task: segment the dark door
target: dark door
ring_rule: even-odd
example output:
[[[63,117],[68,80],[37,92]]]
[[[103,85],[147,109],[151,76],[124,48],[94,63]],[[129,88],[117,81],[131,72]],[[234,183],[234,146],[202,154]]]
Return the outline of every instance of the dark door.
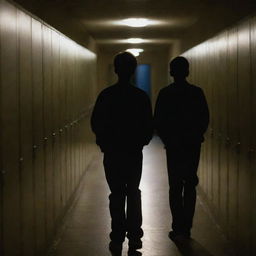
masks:
[[[137,67],[135,77],[135,83],[137,87],[143,90],[151,97],[151,66],[148,64],[139,64]]]

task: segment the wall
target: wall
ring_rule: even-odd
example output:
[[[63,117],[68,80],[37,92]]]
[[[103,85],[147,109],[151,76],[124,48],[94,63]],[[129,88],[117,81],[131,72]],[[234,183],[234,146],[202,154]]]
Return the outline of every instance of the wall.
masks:
[[[45,249],[52,240],[55,230],[67,209],[81,178],[93,155],[93,138],[90,133],[88,116],[90,107],[94,100],[96,87],[96,55],[85,49],[31,15],[3,0],[0,0],[0,131],[0,147],[1,151],[0,166],[1,187],[0,192],[0,254],[8,256],[17,255],[43,255]]]
[[[256,255],[256,175],[255,171],[256,129],[256,17],[246,19],[217,35],[213,38],[191,49],[184,54],[189,60],[191,64],[191,74],[190,81],[201,86],[205,91],[209,104],[211,117],[210,126],[206,135],[206,141],[203,145],[200,170],[200,184],[222,228],[233,242],[236,249],[237,255]]]

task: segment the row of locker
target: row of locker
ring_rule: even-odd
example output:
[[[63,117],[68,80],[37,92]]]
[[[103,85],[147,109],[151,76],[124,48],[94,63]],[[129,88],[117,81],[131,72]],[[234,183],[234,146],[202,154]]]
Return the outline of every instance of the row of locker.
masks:
[[[92,138],[87,138],[91,131],[85,131],[88,129],[89,121],[88,117],[75,126],[64,133],[56,136],[45,141],[43,146],[36,149],[36,151],[25,157],[27,158],[13,160],[13,164],[17,168],[1,174],[1,230],[3,234],[1,243],[2,255],[21,255],[22,253],[28,255],[41,255],[53,240],[53,236],[65,213],[72,200],[72,197],[79,183],[93,156],[93,147]]]
[[[189,59],[191,66],[190,80],[203,88],[209,105],[210,113],[210,127],[207,132],[205,142],[202,147],[201,161],[199,170],[201,187],[222,228],[235,245],[237,254],[256,255],[256,209],[255,205],[256,195],[255,155],[256,147],[256,85],[256,17],[251,17],[228,29],[216,36],[191,49],[183,55]]]
[[[6,0],[0,0],[0,120],[1,124],[0,139],[1,156],[0,161],[0,176],[1,180],[0,199],[0,245],[1,255],[42,255],[48,244],[52,239],[56,228],[67,208],[94,151],[92,137],[89,124],[89,118],[90,108],[95,98],[96,84],[96,55],[71,40],[38,19],[18,8]]]

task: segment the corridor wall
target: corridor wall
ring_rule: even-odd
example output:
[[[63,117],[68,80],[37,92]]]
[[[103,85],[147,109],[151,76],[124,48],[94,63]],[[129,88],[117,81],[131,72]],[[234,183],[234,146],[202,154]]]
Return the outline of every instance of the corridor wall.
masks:
[[[210,126],[206,135],[206,140],[203,146],[199,173],[201,187],[222,228],[233,243],[237,255],[256,255],[256,162],[255,158],[256,142],[256,30],[256,17],[250,17],[231,27],[207,41],[182,54],[189,59],[191,66],[190,82],[201,86],[204,90],[210,107]]]
[[[89,164],[94,152],[93,139],[89,127],[89,112],[95,98],[96,78],[96,55],[74,42],[46,24],[13,4],[4,0],[0,0],[0,135],[0,147],[1,151],[0,166],[0,255],[10,256],[15,255],[44,255],[45,250],[53,238],[56,229],[67,209],[78,186],[81,177]]]

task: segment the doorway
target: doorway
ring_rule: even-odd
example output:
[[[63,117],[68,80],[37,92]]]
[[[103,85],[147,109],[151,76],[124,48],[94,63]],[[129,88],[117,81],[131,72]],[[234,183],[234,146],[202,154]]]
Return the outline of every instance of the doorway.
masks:
[[[139,64],[137,67],[135,75],[135,83],[137,87],[145,91],[151,99],[151,66],[148,64]]]

